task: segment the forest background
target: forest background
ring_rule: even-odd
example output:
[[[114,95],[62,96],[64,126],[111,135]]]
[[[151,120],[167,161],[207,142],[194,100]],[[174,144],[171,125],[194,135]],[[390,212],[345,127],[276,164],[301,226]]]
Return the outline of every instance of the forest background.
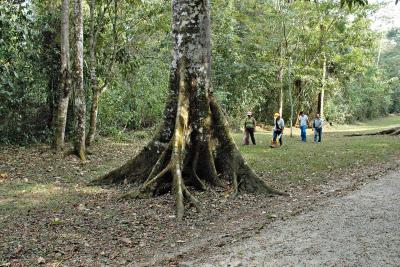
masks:
[[[212,5],[212,81],[214,92],[233,127],[240,127],[245,112],[251,110],[259,122],[272,125],[273,114],[281,109],[285,120],[290,122],[291,110],[295,114],[302,110],[312,115],[320,111],[322,94],[324,116],[330,123],[349,123],[400,112],[400,87],[398,62],[400,55],[400,28],[372,30],[373,15],[381,7],[376,4],[354,6],[350,9],[341,7],[339,1],[315,1],[213,0]],[[97,0],[92,7],[89,1],[83,1],[84,41],[84,84],[87,124],[96,116],[97,134],[119,136],[127,131],[156,127],[161,120],[168,91],[172,44],[171,21],[171,10],[169,1],[109,0]],[[39,0],[21,1],[2,1],[0,7],[0,143],[12,143],[51,142],[53,138],[61,89],[60,77],[61,25],[60,1]],[[67,139],[73,136],[74,90],[72,86],[66,130]],[[95,46],[87,41],[92,33],[95,39]],[[71,44],[72,58],[75,51]],[[69,27],[72,37],[74,28]]]

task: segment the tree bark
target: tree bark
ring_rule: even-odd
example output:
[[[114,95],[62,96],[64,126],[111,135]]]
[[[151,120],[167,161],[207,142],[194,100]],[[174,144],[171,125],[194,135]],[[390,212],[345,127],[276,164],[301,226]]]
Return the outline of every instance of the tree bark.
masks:
[[[213,97],[210,79],[211,57],[210,35],[209,0],[173,0],[173,22],[172,26],[173,38],[173,58],[171,66],[170,88],[169,96],[164,113],[164,122],[158,133],[148,145],[134,158],[119,168],[112,171],[94,182],[96,184],[123,183],[134,183],[138,187],[125,195],[126,198],[149,197],[172,191],[176,201],[176,211],[178,220],[183,218],[184,212],[184,199],[201,210],[201,205],[190,192],[188,186],[203,190],[207,189],[208,184],[219,185],[224,178],[232,181],[234,192],[244,191],[271,194],[282,194],[271,188],[253,172],[241,155],[229,131],[227,123],[219,106]]]
[[[69,0],[63,0],[61,7],[61,71],[61,82],[58,107],[57,112],[55,133],[53,145],[55,149],[60,150],[64,149],[65,141],[65,131],[67,118],[68,104],[69,99],[70,95],[70,74],[69,33]]]
[[[111,56],[111,61],[109,65],[108,71],[104,79],[104,83],[100,86],[97,78],[96,69],[97,67],[96,42],[100,29],[95,30],[95,0],[90,0],[89,6],[90,12],[89,46],[89,52],[90,56],[89,60],[90,64],[90,80],[92,91],[92,101],[90,115],[89,132],[86,138],[86,145],[89,146],[94,142],[96,134],[97,128],[97,121],[98,109],[100,97],[105,90],[106,90],[109,83],[112,78],[113,69],[116,59],[118,37],[117,30],[117,20],[118,16],[117,13],[118,1],[114,1],[114,17],[112,22],[113,40],[113,52]],[[103,11],[98,14],[99,18],[104,17],[105,10],[108,9],[108,5],[112,2],[110,1],[107,5]]]
[[[92,144],[95,138],[97,122],[98,105],[100,94],[98,86],[96,71],[96,48],[94,23],[95,21],[94,15],[95,9],[95,0],[90,0],[90,18],[89,41],[90,66],[90,80],[92,92],[92,102],[90,116],[90,122],[89,131],[88,135],[86,139],[86,143],[89,147]]]
[[[291,73],[292,59],[293,58],[289,57],[288,66],[288,90],[290,106],[290,118],[289,122],[290,126],[290,137],[293,137],[293,122],[294,110],[294,106],[292,92],[292,88]]]
[[[327,55],[323,54],[323,58],[322,75],[322,84],[321,91],[319,95],[318,102],[318,111],[320,115],[321,118],[323,118],[324,114],[324,100],[326,81],[326,63],[327,61],[326,56]]]
[[[75,46],[75,74],[74,78],[75,84],[75,124],[76,122],[75,131],[75,139],[74,148],[75,152],[79,157],[82,161],[86,160],[85,135],[85,125],[86,121],[85,119],[86,113],[85,92],[83,86],[83,13],[82,0],[75,0],[74,5]]]
[[[279,84],[280,88],[279,99],[279,113],[282,118],[283,114],[283,109],[284,97],[284,93],[283,86],[284,88],[283,81],[283,74],[284,76],[283,70],[283,66],[281,65],[279,72]],[[283,61],[283,59],[280,60]]]

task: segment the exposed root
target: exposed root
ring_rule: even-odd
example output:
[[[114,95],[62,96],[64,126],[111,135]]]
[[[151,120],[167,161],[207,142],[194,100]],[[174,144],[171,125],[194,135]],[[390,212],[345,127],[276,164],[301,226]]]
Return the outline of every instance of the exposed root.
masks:
[[[232,177],[233,175],[233,195],[236,196],[238,194],[239,190],[239,186],[238,179],[236,171],[234,171]]]
[[[149,177],[147,181],[139,188],[129,192],[123,195],[121,198],[125,199],[132,198],[144,198],[152,196],[154,191],[156,190],[156,185],[155,187],[156,182],[160,180],[169,170],[170,172],[170,166],[168,166],[165,168],[153,178]]]
[[[268,195],[288,195],[285,193],[274,189],[267,185],[266,182],[256,175],[252,169],[247,164],[247,163],[240,153],[238,148],[235,143],[233,138],[229,132],[226,121],[220,108],[212,97],[210,101],[210,106],[213,117],[216,138],[219,140],[219,153],[218,158],[220,167],[223,173],[227,174],[230,173],[234,176],[230,178],[238,189],[238,191],[242,191],[267,194]],[[231,170],[237,170],[233,172],[233,174]]]
[[[202,208],[202,206],[200,202],[188,191],[187,187],[183,184],[183,189],[184,195],[187,200],[194,205],[198,212],[201,212]]]
[[[191,169],[192,175],[195,180],[195,181],[201,190],[205,191],[206,190],[206,186],[205,184],[200,178],[197,174],[196,170],[198,165],[199,153],[199,146],[197,145],[195,150],[195,154],[193,159]]]
[[[176,167],[173,172],[173,192],[175,196],[176,206],[176,216],[178,220],[182,220],[183,219],[184,211],[183,186],[183,182],[181,170],[179,166],[176,166]]]
[[[153,167],[149,175],[147,176],[149,177],[147,180],[152,177],[156,175],[163,167],[168,156],[169,156],[170,148],[170,144],[167,149],[163,151],[156,163]],[[168,166],[164,168],[167,169],[168,167]],[[162,170],[161,172],[163,172]]]
[[[207,184],[222,184],[221,178],[232,180],[233,197],[242,192],[248,192],[261,193],[269,195],[286,195],[272,188],[263,180],[255,174],[241,155],[239,150],[229,132],[226,121],[220,109],[213,99],[210,100],[210,112],[213,116],[209,127],[213,129],[208,139],[197,138],[189,121],[189,104],[187,95],[181,92],[185,91],[183,87],[178,98],[178,107],[175,119],[174,130],[170,139],[162,139],[158,136],[144,148],[138,156],[121,167],[111,172],[96,182],[100,184],[125,181],[137,184],[137,188],[122,196],[122,198],[147,198],[171,190],[175,199],[177,220],[183,220],[185,208],[185,201],[195,207],[199,213],[203,208],[201,204],[188,189],[186,182],[202,190],[209,190],[216,194]],[[212,153],[217,149],[217,154]],[[210,145],[215,143],[215,147]],[[187,176],[185,180],[183,175]]]
[[[400,128],[398,128],[398,129],[391,133],[390,135],[395,135],[393,136],[397,135],[400,135]]]
[[[120,167],[95,180],[90,183],[93,185],[104,185],[117,183],[133,183],[140,184],[146,181],[153,169],[156,171],[154,167],[160,159],[160,155],[168,148],[169,142],[163,142],[162,138],[160,138],[161,134],[160,132],[137,156],[130,160]]]
[[[396,127],[392,128],[385,130],[373,133],[359,134],[355,134],[343,135],[346,137],[366,136],[384,135],[400,135],[400,127]]]

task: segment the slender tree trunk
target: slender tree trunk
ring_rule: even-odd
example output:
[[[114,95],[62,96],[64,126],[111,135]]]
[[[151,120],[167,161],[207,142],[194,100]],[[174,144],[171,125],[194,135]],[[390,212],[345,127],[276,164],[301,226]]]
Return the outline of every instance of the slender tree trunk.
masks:
[[[283,54],[284,56],[283,49],[283,40],[281,40],[279,48],[280,57],[279,58],[279,69],[278,78],[280,90],[279,97],[279,113],[282,118],[283,115],[283,102],[284,97],[283,84],[283,77],[284,73],[283,64]],[[277,8],[278,12],[281,17],[282,21],[281,25],[282,27],[282,31],[284,34],[285,37],[285,28],[282,16],[282,7],[280,1],[281,0],[277,0]]]
[[[382,47],[383,37],[383,33],[381,33],[380,41],[379,42],[378,53],[376,61],[376,67],[379,68],[380,59],[381,55]]]
[[[288,66],[288,83],[289,87],[288,90],[290,105],[290,118],[289,122],[290,126],[290,137],[293,137],[293,125],[294,107],[292,93],[292,88],[291,73],[292,59],[293,58],[289,57]]]
[[[92,102],[90,116],[90,122],[89,131],[88,135],[86,139],[86,143],[89,147],[92,144],[95,138],[97,121],[98,105],[100,94],[98,86],[96,71],[96,47],[94,27],[95,0],[90,0],[90,18],[89,41],[90,65],[90,79],[92,90]]]
[[[184,199],[201,210],[201,205],[188,190],[188,185],[203,190],[207,189],[207,184],[219,185],[225,180],[230,180],[235,193],[240,191],[255,192],[270,194],[279,194],[281,193],[271,188],[253,172],[241,155],[229,132],[227,123],[219,106],[213,97],[210,81],[211,58],[209,0],[173,0],[172,4],[173,12],[173,58],[171,66],[170,91],[164,114],[164,122],[158,133],[148,145],[135,157],[119,168],[112,171],[94,182],[100,184],[129,182],[138,185],[136,189],[125,195],[125,197],[147,197],[157,195],[171,191],[175,197],[177,218],[182,219],[184,212]]]
[[[58,150],[62,150],[64,148],[65,136],[65,132],[67,117],[68,105],[70,93],[70,66],[69,43],[69,0],[63,0],[61,7],[61,82],[58,107],[57,111],[56,120],[56,124],[54,140],[53,146]]]
[[[281,117],[283,116],[283,112],[284,96],[284,92],[283,77],[284,73],[283,68],[283,66],[282,63],[279,72],[279,84],[280,88],[279,99],[279,113]],[[282,59],[281,60],[282,62]]]
[[[100,91],[98,90],[93,90],[92,103],[91,107],[90,120],[89,131],[88,135],[86,139],[86,144],[89,146],[94,142],[95,138],[96,131],[97,125],[98,106],[100,95]],[[93,82],[92,85],[93,87]]]
[[[90,0],[89,6],[90,12],[90,18],[89,41],[89,52],[90,56],[89,60],[90,64],[90,79],[92,90],[92,102],[91,106],[90,117],[89,132],[86,139],[86,145],[89,146],[94,142],[96,134],[97,128],[97,120],[99,100],[101,95],[107,88],[108,84],[112,78],[113,69],[116,59],[116,55],[118,47],[117,45],[118,41],[117,24],[118,12],[118,1],[116,0],[114,2],[114,17],[112,22],[113,42],[113,51],[111,61],[108,67],[108,71],[104,80],[104,84],[100,86],[97,78],[96,69],[97,64],[96,47],[96,43],[98,31],[95,31],[95,18],[94,14],[96,1],[94,0]],[[104,15],[104,10],[103,13],[98,15],[101,17]]]
[[[327,58],[326,60],[326,56],[324,53],[323,57],[322,76],[322,84],[321,91],[319,97],[319,105],[318,111],[320,115],[321,118],[323,118],[324,114],[324,98],[326,82],[326,64]]]
[[[86,113],[85,92],[83,86],[83,13],[82,0],[75,0],[74,4],[75,48],[75,74],[74,78],[75,84],[75,119],[76,123],[75,132],[75,142],[74,146],[75,152],[81,160],[86,160],[85,137],[85,119]]]

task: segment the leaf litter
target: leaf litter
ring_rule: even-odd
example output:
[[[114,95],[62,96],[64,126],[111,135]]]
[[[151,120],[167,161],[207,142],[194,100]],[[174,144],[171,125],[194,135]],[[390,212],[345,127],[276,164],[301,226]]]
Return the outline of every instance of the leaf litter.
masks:
[[[26,148],[10,147],[1,147],[0,180],[0,230],[0,266],[100,266],[104,265],[121,266],[152,266],[156,265],[175,266],[188,257],[200,257],[209,251],[221,248],[226,244],[240,241],[258,232],[274,220],[285,220],[321,204],[329,197],[345,194],[385,171],[399,166],[398,160],[362,168],[355,166],[351,169],[332,171],[326,170],[327,179],[320,183],[313,183],[309,181],[278,181],[264,176],[272,186],[288,193],[288,197],[271,197],[243,194],[236,198],[230,198],[229,184],[213,192],[194,192],[197,198],[208,208],[202,213],[197,213],[191,209],[187,209],[186,218],[181,222],[177,222],[174,213],[174,201],[169,194],[150,199],[122,201],[118,197],[127,190],[130,186],[98,187],[87,186],[87,182],[113,169],[136,154],[144,144],[146,140],[137,140],[127,143],[115,143],[108,139],[103,139],[94,145],[87,161],[83,164],[73,156],[54,155],[47,145],[38,145]]]

